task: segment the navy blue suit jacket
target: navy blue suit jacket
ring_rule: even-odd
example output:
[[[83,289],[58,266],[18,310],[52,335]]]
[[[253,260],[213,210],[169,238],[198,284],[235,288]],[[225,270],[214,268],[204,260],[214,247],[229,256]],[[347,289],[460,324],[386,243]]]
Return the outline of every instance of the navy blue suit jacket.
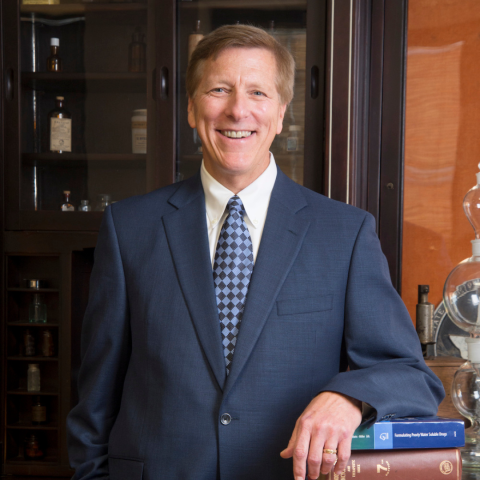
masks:
[[[183,182],[114,204],[106,210],[97,245],[88,306],[82,332],[82,365],[79,377],[79,403],[68,416],[70,458],[78,479],[147,480],[247,480],[292,479],[292,462],[281,458],[299,415],[317,393],[327,390],[343,393],[374,406],[378,417],[435,414],[444,391],[440,382],[425,365],[416,333],[403,303],[392,286],[387,265],[375,233],[373,217],[362,210],[328,199],[298,185],[278,171],[244,312],[230,375],[226,377],[208,242],[204,194],[199,175]],[[229,413],[233,419],[227,426],[219,422],[222,413]]]

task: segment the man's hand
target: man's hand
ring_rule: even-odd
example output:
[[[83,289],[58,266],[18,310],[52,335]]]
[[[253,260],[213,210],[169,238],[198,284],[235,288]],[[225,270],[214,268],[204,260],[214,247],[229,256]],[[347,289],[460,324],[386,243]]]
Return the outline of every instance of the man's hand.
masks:
[[[331,470],[337,460],[335,467],[335,473],[339,474],[345,469],[351,453],[351,441],[354,431],[360,424],[362,419],[361,402],[350,397],[332,392],[323,392],[312,400],[297,421],[287,448],[279,454],[284,458],[289,458],[293,456],[293,468],[295,480],[304,480],[306,473],[306,464],[308,464],[308,478],[317,479],[321,473],[326,474]],[[323,452],[324,449],[337,450],[337,455]]]

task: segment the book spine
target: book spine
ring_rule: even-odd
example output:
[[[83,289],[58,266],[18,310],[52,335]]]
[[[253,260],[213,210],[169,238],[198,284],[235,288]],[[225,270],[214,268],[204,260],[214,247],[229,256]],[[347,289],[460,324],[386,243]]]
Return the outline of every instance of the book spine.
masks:
[[[367,428],[360,428],[356,430],[352,439],[352,450],[383,449],[433,448],[452,448],[464,446],[464,427],[463,422],[427,422],[421,423],[381,422]]]
[[[365,480],[380,479],[386,477],[390,480],[461,480],[462,469],[460,451],[456,449],[389,450],[353,451],[345,471],[337,475],[333,471],[326,475],[321,475],[318,480]]]

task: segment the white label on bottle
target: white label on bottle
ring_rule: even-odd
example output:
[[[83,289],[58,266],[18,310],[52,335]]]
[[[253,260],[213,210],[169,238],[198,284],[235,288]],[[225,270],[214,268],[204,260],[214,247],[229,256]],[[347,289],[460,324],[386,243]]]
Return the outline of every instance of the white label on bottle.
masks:
[[[147,151],[147,133],[146,129],[132,129],[132,153],[137,154],[145,154]]]
[[[71,119],[61,118],[50,118],[50,150],[53,151],[71,152]]]

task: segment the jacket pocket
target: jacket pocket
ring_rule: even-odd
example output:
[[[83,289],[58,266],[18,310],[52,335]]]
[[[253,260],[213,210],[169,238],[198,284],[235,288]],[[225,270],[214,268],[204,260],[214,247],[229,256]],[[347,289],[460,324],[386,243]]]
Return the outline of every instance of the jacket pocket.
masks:
[[[144,462],[136,460],[128,459],[121,458],[109,457],[109,476],[110,480],[142,480],[143,474]]]
[[[300,314],[312,313],[330,310],[333,308],[333,295],[323,295],[325,296],[320,296],[304,298],[295,298],[277,301],[277,313],[279,316]]]

